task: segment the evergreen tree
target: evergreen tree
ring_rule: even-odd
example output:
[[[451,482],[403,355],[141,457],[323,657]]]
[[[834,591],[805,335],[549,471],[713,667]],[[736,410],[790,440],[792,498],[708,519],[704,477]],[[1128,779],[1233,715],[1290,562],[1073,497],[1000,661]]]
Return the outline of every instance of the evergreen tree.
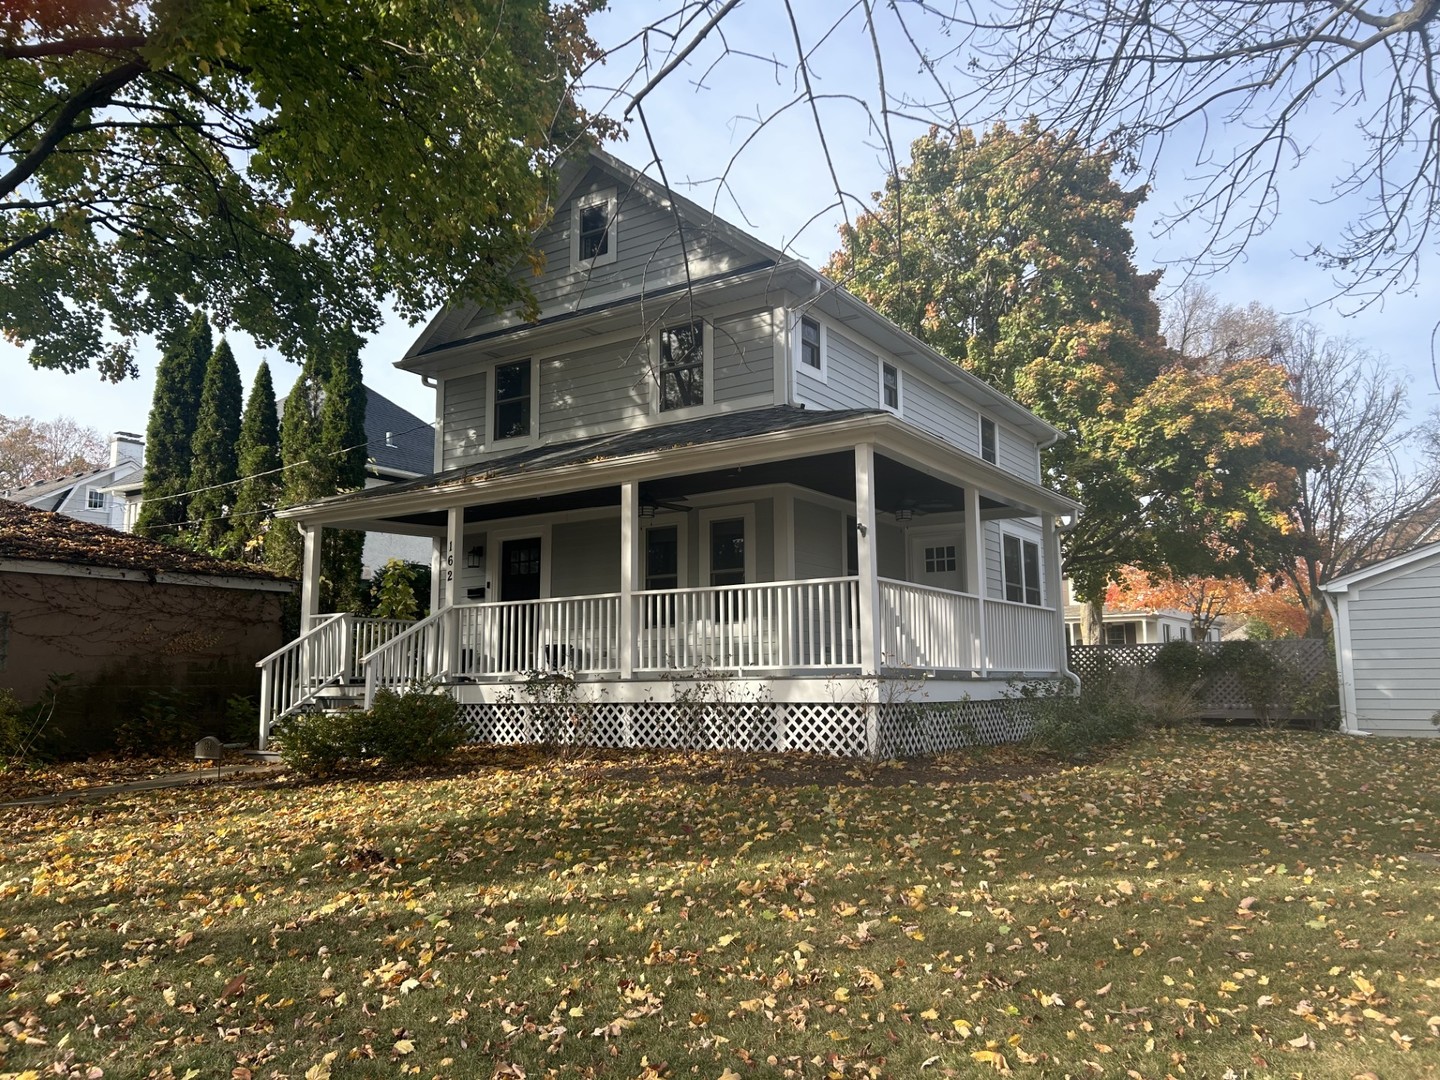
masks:
[[[211,357],[206,369],[196,430],[192,440],[192,456],[189,486],[192,493],[189,505],[190,532],[195,547],[229,556],[228,537],[230,531],[229,512],[236,499],[235,481],[238,476],[237,447],[241,424],[242,389],[238,367],[228,342],[223,338]]]
[[[331,494],[363,488],[368,451],[365,432],[366,397],[363,384],[358,342],[354,342],[334,357],[330,377],[326,385],[320,412],[320,442],[331,477]],[[362,580],[365,533],[353,530],[331,529],[326,531],[322,543],[323,578],[329,590],[321,589],[326,610],[359,610],[364,604],[365,594]]]
[[[281,458],[285,468],[281,504],[296,505],[364,486],[366,455],[364,426],[365,398],[358,347],[358,342],[342,350],[313,349],[286,401],[280,428]],[[322,552],[321,608],[328,611],[355,610],[361,607],[364,533],[330,528],[323,536]],[[279,572],[299,577],[301,571],[302,547],[299,530],[295,523],[275,520],[265,535],[266,563]]]
[[[179,525],[187,520],[189,500],[181,494],[189,490],[192,442],[197,425],[203,381],[212,350],[211,328],[203,312],[196,311],[184,329],[173,336],[167,344],[159,364],[146,435],[143,501],[135,529],[140,534],[151,534],[160,539],[174,539]]]
[[[279,425],[280,456],[283,468],[279,505],[286,506],[307,502],[334,492],[326,489],[325,477],[321,475],[319,450],[320,410],[330,366],[327,358],[317,349],[312,347],[286,399]],[[301,576],[302,545],[298,526],[292,521],[276,519],[264,536],[265,563],[277,572],[293,577]]]
[[[231,547],[240,558],[259,559],[270,513],[279,501],[282,486],[279,421],[273,382],[268,366],[263,360],[257,371],[241,424],[238,445],[239,484],[231,517],[232,531]]]

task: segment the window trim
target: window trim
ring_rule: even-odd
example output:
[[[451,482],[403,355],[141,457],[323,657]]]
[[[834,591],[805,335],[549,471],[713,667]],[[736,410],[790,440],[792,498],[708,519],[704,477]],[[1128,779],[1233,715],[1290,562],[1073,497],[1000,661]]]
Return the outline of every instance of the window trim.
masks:
[[[977,436],[979,454],[982,460],[990,464],[998,466],[999,428],[995,421],[980,413]],[[986,454],[986,441],[985,437],[987,426],[992,436],[992,443],[990,455]]]
[[[825,322],[811,314],[796,312],[794,327],[794,368],[809,378],[828,383],[828,328]],[[803,329],[806,321],[818,327],[819,337],[819,367],[812,367],[804,361],[804,344]]]
[[[878,378],[878,400],[880,407],[897,415],[902,415],[904,406],[904,373],[900,364],[880,356],[877,370]],[[896,403],[893,407],[885,401],[885,374],[887,367],[895,371],[896,377]]]
[[[745,585],[757,583],[756,574],[758,536],[756,530],[756,518],[755,507],[752,503],[709,507],[699,510],[697,516],[699,532],[699,572],[696,580],[700,587],[710,588],[711,564],[710,529],[712,522],[718,520],[743,519],[745,544],[744,563]]]
[[[1006,602],[1023,604],[1030,607],[1046,608],[1043,554],[1039,541],[1016,533],[1000,530],[1000,577],[1002,597]],[[1009,594],[1011,582],[1007,573],[1006,547],[1008,542],[1012,540],[1019,544],[1021,601],[1011,600]],[[1032,604],[1028,598],[1031,583],[1026,579],[1025,566],[1025,545],[1029,545],[1035,549],[1035,567],[1037,579],[1034,583],[1034,592],[1038,599]]]
[[[571,207],[570,254],[571,268],[576,271],[590,270],[616,262],[618,242],[618,191],[613,187],[575,197]],[[598,205],[605,205],[607,209],[606,251],[587,260],[582,260],[580,256],[580,226],[583,210]]]
[[[709,319],[698,317],[692,320],[680,320],[656,328],[650,336],[651,378],[651,415],[669,418],[683,418],[696,415],[714,405],[714,349],[713,326]],[[697,322],[702,326],[702,404],[666,410],[661,407],[663,403],[661,359],[662,355],[661,338],[665,331]]]
[[[105,492],[97,488],[86,488],[86,511],[103,511],[108,509]]]
[[[502,446],[510,447],[521,446],[536,440],[539,434],[540,372],[541,365],[532,357],[526,357],[497,361],[489,367],[487,374],[486,400],[487,404],[485,442],[487,447]],[[525,435],[502,438],[498,435],[495,411],[497,403],[498,369],[521,363],[530,363],[530,413],[529,430]]]

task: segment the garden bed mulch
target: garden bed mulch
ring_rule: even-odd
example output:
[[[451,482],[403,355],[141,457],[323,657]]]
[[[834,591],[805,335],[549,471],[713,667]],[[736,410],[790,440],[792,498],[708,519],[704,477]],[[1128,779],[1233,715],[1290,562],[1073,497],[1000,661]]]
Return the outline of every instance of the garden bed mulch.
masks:
[[[86,760],[14,766],[0,770],[0,803],[153,779],[157,777],[192,771],[198,774],[208,765],[194,761],[190,756],[178,755],[114,756],[97,757]]]

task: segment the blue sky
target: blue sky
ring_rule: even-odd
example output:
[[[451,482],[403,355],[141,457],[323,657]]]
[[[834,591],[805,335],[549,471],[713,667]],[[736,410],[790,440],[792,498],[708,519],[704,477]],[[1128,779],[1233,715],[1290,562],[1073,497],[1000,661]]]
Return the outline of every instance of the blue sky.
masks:
[[[790,28],[781,5],[752,3],[735,10],[722,25],[732,52],[712,68],[723,47],[716,34],[646,99],[647,118],[672,186],[739,226],[817,266],[827,258],[843,215],[834,207],[834,187],[807,107],[792,107],[754,137],[757,121],[794,98],[796,74]],[[1335,291],[1328,273],[1296,256],[1340,227],[1344,208],[1326,204],[1331,169],[1360,148],[1345,117],[1310,117],[1315,143],[1297,171],[1284,176],[1277,224],[1250,244],[1244,260],[1205,281],[1224,301],[1261,302],[1289,313],[1326,301]],[[865,200],[883,183],[887,162],[881,138],[857,98],[879,113],[874,54],[855,6],[850,17],[813,52],[812,73],[826,136],[842,190]],[[144,430],[157,354],[149,341],[139,355],[140,377],[118,386],[103,383],[91,372],[72,374],[32,370],[17,348],[0,342],[0,368],[5,374],[0,413],[45,419],[64,414],[103,431]],[[1383,356],[1413,387],[1412,405],[1431,409],[1438,401],[1430,367],[1430,338],[1438,317],[1435,302],[1422,287],[1419,295],[1392,295],[1347,319],[1355,300],[1325,305],[1307,314],[1331,333],[1352,335]],[[1135,229],[1140,268],[1166,267],[1166,285],[1178,284],[1204,240],[1197,228],[1159,235],[1156,221],[1194,192],[1187,178],[1200,151],[1197,138],[1172,140]],[[394,317],[363,351],[367,383],[426,420],[433,416],[433,396],[416,377],[391,368],[418,330]],[[675,6],[673,0],[618,0],[592,26],[601,45],[614,45]],[[882,37],[889,93],[935,96],[932,84],[919,77],[914,56],[892,27]],[[640,50],[634,46],[592,74],[586,100],[594,109],[605,106],[608,86],[638,90],[647,77],[633,72]],[[835,20],[839,4],[802,0],[795,5],[807,46]],[[640,125],[631,122],[629,138],[609,147],[637,168],[652,160]],[[262,356],[241,333],[230,334],[247,386]],[[903,161],[910,140],[924,130],[920,122],[893,118],[890,132]],[[282,396],[295,376],[296,366],[273,353],[268,356]],[[652,71],[664,62],[665,38],[651,34]],[[723,191],[713,180],[727,175]]]

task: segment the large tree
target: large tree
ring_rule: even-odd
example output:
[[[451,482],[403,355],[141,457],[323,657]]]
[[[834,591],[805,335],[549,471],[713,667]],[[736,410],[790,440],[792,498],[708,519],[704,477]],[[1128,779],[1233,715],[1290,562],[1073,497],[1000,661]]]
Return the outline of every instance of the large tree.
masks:
[[[1151,293],[1158,277],[1138,272],[1131,261],[1130,221],[1145,192],[1125,190],[1111,178],[1115,155],[1092,151],[1030,123],[1017,131],[998,126],[980,137],[967,130],[935,131],[914,143],[912,164],[878,196],[877,208],[847,227],[826,272],[955,361],[1007,391],[1066,433],[1045,460],[1053,483],[1085,504],[1088,511],[1065,536],[1066,569],[1082,599],[1100,602],[1108,582],[1126,565],[1179,573],[1220,572],[1252,576],[1269,557],[1308,431],[1286,389],[1283,371],[1260,361],[1197,371],[1164,346]]]
[[[1276,568],[1287,579],[1305,609],[1309,636],[1323,636],[1326,607],[1320,586],[1334,578],[1406,550],[1440,520],[1440,413],[1413,417],[1408,387],[1379,357],[1351,338],[1328,335],[1311,321],[1285,317],[1263,304],[1227,305],[1207,289],[1190,287],[1170,299],[1164,319],[1170,339],[1200,366],[1211,367],[1232,355],[1266,356],[1284,368],[1292,396],[1323,433],[1323,443],[1301,472]]]
[[[278,411],[272,377],[267,363],[261,361],[244,410],[237,446],[238,470],[241,477],[231,514],[232,534],[230,544],[238,557],[258,561],[263,555],[262,545],[270,514],[278,503],[282,486]]]
[[[241,421],[242,389],[238,367],[228,342],[222,339],[209,360],[204,380],[196,429],[192,441],[192,459],[189,486],[191,493],[188,510],[190,539],[200,549],[222,555],[232,554],[227,544],[230,529],[229,510],[235,501],[238,472],[238,444]]]
[[[174,539],[187,519],[193,438],[197,425],[205,374],[212,352],[212,331],[205,313],[196,310],[187,323],[172,335],[158,364],[146,436],[144,483],[136,531],[163,539]]]
[[[131,0],[62,0],[43,4],[0,4],[0,323],[38,365],[74,370],[96,363],[108,379],[133,374],[132,348],[137,335],[180,327],[188,304],[298,357],[310,338],[375,327],[382,297],[413,319],[456,297],[491,303],[533,303],[509,275],[547,211],[556,159],[599,127],[571,99],[572,79],[596,55],[583,21],[598,0],[555,6],[543,0],[307,0],[282,5],[223,0],[146,4]]]
[[[71,418],[62,416],[54,420],[38,421],[29,416],[13,417],[0,416],[0,494],[25,485],[80,471],[95,469],[106,463],[106,443],[98,431],[81,425]]]

